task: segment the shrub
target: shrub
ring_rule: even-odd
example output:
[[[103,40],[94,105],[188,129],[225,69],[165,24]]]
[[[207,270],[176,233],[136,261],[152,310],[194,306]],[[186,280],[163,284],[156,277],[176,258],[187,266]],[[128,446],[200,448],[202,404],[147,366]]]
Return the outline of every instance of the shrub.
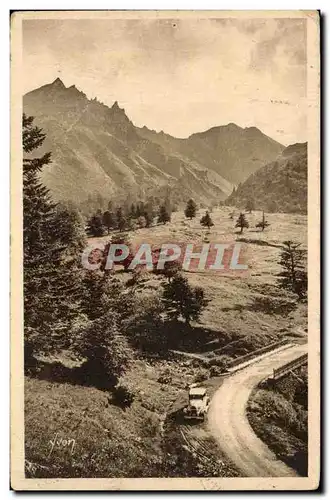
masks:
[[[117,385],[114,389],[112,393],[112,402],[123,409],[124,409],[131,406],[134,400],[134,395],[130,390],[129,388],[124,385]]]
[[[210,377],[214,377],[218,376],[222,374],[224,370],[217,366],[211,366],[210,371]]]
[[[232,359],[230,356],[226,355],[221,355],[214,359],[211,359],[209,363],[210,367],[211,365],[211,369],[214,368],[218,368],[221,374],[222,373],[226,371],[232,361]]]
[[[207,370],[205,369],[200,369],[196,374],[194,378],[194,382],[197,383],[202,382],[208,379],[209,374]]]
[[[141,428],[141,432],[142,436],[147,437],[156,437],[158,434],[160,430],[160,423],[159,419],[156,415],[152,414],[146,417]]]
[[[157,380],[157,382],[164,384],[170,384],[172,381],[172,377],[171,372],[169,368],[166,368],[160,375]]]

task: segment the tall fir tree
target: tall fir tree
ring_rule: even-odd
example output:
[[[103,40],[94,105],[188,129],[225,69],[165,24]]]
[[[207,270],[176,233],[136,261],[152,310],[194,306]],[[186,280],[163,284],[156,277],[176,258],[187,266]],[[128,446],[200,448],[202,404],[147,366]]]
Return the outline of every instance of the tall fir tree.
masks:
[[[137,209],[134,203],[132,203],[130,208],[129,217],[132,219],[136,219],[137,217]]]
[[[167,208],[166,208],[165,204],[164,204],[160,206],[158,218],[158,223],[165,224],[171,221],[171,215]]]
[[[256,224],[256,228],[260,228],[262,232],[263,230],[271,224],[266,220],[264,211],[263,210],[262,216],[262,220],[260,221]]]
[[[109,210],[108,210],[104,212],[102,218],[103,225],[107,228],[107,232],[108,234],[110,233],[110,229],[114,228],[114,227],[116,223],[114,214]]]
[[[59,348],[69,342],[67,334],[71,324],[79,309],[80,291],[80,275],[77,271],[81,248],[84,244],[84,234],[82,222],[77,213],[73,214],[70,210],[54,204],[47,189],[43,185],[39,177],[43,167],[51,162],[51,154],[47,153],[38,158],[34,156],[34,151],[44,143],[45,135],[41,129],[33,125],[34,117],[27,117],[24,113],[22,122],[23,132],[23,246],[24,270],[24,327],[25,349],[25,366],[29,365],[35,353]],[[81,224],[80,229],[76,227],[78,218]]]
[[[155,215],[156,215],[155,212],[154,202],[152,198],[149,198],[147,202],[144,207],[145,209],[144,214],[143,214],[146,220],[146,227],[150,227],[153,224]]]
[[[278,278],[278,284],[280,288],[288,290],[298,295],[299,299],[304,299],[307,294],[308,283],[306,257],[306,251],[300,248],[302,244],[296,243],[290,240],[288,240],[283,242],[283,248],[281,252],[279,264],[280,264],[282,269],[280,273],[277,274]]]
[[[125,230],[127,226],[127,222],[126,218],[123,213],[123,210],[120,206],[117,210],[116,215],[117,223],[117,227],[121,232]]]
[[[186,217],[190,219],[194,218],[196,215],[197,208],[196,204],[193,199],[188,200],[188,201],[184,212]]]
[[[87,233],[89,236],[96,237],[100,237],[104,235],[104,230],[102,212],[98,212],[90,218],[88,222],[87,229]]]
[[[244,228],[249,228],[249,224],[244,213],[241,212],[236,222],[235,227],[240,228],[240,232],[242,235]]]
[[[162,300],[169,318],[177,320],[180,318],[184,319],[187,325],[189,325],[191,320],[198,320],[203,310],[209,302],[204,296],[204,290],[199,287],[192,287],[189,283],[187,279],[180,274],[176,274],[170,282],[163,285],[163,293]]]
[[[253,199],[251,198],[250,197],[247,201],[245,210],[251,214],[252,211],[255,210],[255,203]]]
[[[200,223],[202,226],[207,227],[210,229],[210,227],[214,226],[214,224],[210,216],[209,211],[206,211],[205,215],[201,218]]]

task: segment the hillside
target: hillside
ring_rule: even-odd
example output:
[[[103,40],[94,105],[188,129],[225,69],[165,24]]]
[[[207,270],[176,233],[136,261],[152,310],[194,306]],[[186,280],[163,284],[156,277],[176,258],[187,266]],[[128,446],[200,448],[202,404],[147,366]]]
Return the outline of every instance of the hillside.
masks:
[[[307,213],[307,143],[302,143],[288,146],[277,160],[272,162],[261,168],[254,173],[241,185],[229,197],[226,201],[226,205],[231,205],[243,209],[246,207],[247,201],[251,199],[254,201],[256,209],[272,212],[295,213]]]
[[[90,195],[99,195],[108,199],[112,193],[129,193],[140,197],[146,192],[160,193],[168,186],[176,202],[192,197],[201,202],[222,201],[232,192],[233,183],[241,182],[252,172],[265,163],[277,157],[284,147],[255,129],[243,129],[233,124],[213,128],[200,134],[194,134],[186,139],[177,139],[163,133],[158,134],[144,127],[137,128],[116,101],[111,108],[94,99],[90,100],[73,85],[67,88],[59,78],[25,95],[23,99],[24,112],[35,117],[35,123],[48,134],[42,150],[52,152],[53,163],[42,172],[42,180],[51,191],[56,200],[74,200],[81,203]]]
[[[188,385],[201,379],[208,388],[214,375],[197,360],[188,357],[176,359],[140,355],[131,365],[123,380],[136,395],[132,406],[124,410],[112,403],[111,395],[96,388],[76,384],[61,378],[55,379],[52,369],[56,361],[64,362],[65,353],[48,359],[48,363],[36,378],[25,377],[26,414],[25,447],[27,477],[169,477],[212,477],[211,473],[191,455],[177,425],[169,433],[166,424],[166,416],[186,402]],[[253,229],[262,214],[255,212],[247,216],[251,227],[243,232],[243,236],[236,234],[235,222],[230,218],[231,208],[222,207],[212,210],[214,225],[208,233],[199,222],[205,211],[200,209],[193,220],[185,219],[183,212],[175,212],[170,223],[135,230],[129,234],[133,245],[148,241],[156,245],[171,241],[203,243],[206,239],[212,242],[240,241],[247,256],[249,272],[243,275],[209,270],[183,272],[191,285],[202,287],[210,301],[203,313],[199,323],[193,322],[189,335],[180,338],[180,327],[173,330],[172,342],[182,344],[179,348],[190,353],[206,354],[212,358],[213,353],[232,359],[284,338],[294,341],[305,340],[307,329],[307,304],[302,302],[292,302],[292,297],[276,286],[276,274],[280,271],[279,260],[282,242],[289,238],[307,247],[307,220],[304,215],[274,214],[269,215],[270,227],[262,233]],[[142,339],[137,320],[149,304],[156,304],[165,279],[160,275],[148,273],[142,275],[135,288],[136,305],[131,312],[135,339]],[[218,477],[230,477],[237,475],[220,450],[216,449],[220,464],[214,475]],[[50,442],[56,437],[76,440],[75,454],[57,445],[52,452]],[[205,426],[191,425],[191,434],[195,431],[199,444],[205,433]],[[118,272],[116,278],[127,284],[132,277],[131,273]],[[203,445],[209,450],[216,445],[212,440]],[[150,328],[155,337],[157,323],[152,321]],[[214,378],[214,388],[220,386],[222,378]],[[68,356],[66,352],[66,366],[70,366]],[[99,240],[107,241],[110,236],[105,236]]]
[[[202,164],[212,171],[224,177],[234,184],[237,184],[246,180],[249,175],[268,162],[273,160],[283,151],[284,147],[280,144],[267,136],[255,127],[242,128],[231,122],[229,125],[214,127],[204,132],[193,134],[186,139],[176,139],[162,132],[158,133],[151,131],[146,127],[140,128],[140,134],[149,139],[173,150],[179,151],[184,155]]]

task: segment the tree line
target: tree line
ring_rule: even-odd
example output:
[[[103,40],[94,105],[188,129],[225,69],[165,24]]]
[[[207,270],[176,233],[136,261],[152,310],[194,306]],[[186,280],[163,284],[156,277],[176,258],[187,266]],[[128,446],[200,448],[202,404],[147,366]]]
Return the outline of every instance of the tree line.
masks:
[[[112,202],[109,202],[107,210],[103,212],[99,209],[87,222],[87,235],[97,237],[109,234],[111,230],[117,230],[121,231],[134,230],[138,228],[150,227],[155,224],[165,224],[171,221],[171,216],[173,209],[169,200],[167,198],[164,202],[157,206],[153,200],[144,201],[140,201],[136,203],[132,203],[129,207],[125,206],[114,206]]]

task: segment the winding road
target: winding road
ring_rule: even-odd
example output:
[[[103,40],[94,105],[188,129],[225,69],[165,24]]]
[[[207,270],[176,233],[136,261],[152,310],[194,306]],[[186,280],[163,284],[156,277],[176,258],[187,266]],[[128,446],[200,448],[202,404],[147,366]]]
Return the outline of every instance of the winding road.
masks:
[[[226,378],[221,386],[216,392],[212,398],[208,414],[208,426],[223,451],[232,461],[245,477],[290,477],[297,476],[296,472],[281,461],[276,456],[255,434],[248,421],[246,413],[246,407],[251,390],[261,381],[272,374],[272,370],[277,368],[307,352],[307,344],[294,345],[284,350],[274,352]]]

